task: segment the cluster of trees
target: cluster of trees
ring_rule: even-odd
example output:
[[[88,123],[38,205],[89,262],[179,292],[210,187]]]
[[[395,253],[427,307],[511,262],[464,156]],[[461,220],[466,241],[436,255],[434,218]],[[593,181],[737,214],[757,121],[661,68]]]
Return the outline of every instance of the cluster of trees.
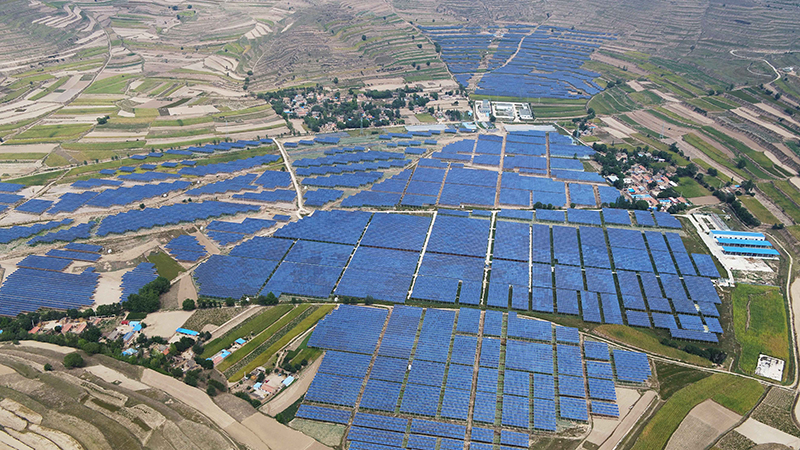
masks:
[[[682,347],[676,343],[667,339],[661,339],[662,344],[673,348],[680,349],[688,353],[702,357],[709,360],[713,363],[718,365],[723,363],[727,357],[727,353],[723,351],[710,347],[704,349],[688,343],[686,346]]]
[[[234,395],[250,403],[254,408],[258,408],[261,406],[261,402],[258,400],[251,397],[247,393],[239,391],[239,392],[234,393]]]
[[[170,283],[167,278],[160,276],[141,288],[137,294],[131,294],[128,299],[122,302],[122,308],[128,311],[144,313],[149,313],[157,311],[160,307],[160,295],[168,291],[170,287]]]
[[[751,214],[736,197],[737,196],[731,193],[726,193],[720,190],[714,191],[714,194],[720,200],[728,204],[738,218],[747,226],[754,227],[761,225],[760,220]],[[744,183],[742,183],[742,187],[744,188]]]

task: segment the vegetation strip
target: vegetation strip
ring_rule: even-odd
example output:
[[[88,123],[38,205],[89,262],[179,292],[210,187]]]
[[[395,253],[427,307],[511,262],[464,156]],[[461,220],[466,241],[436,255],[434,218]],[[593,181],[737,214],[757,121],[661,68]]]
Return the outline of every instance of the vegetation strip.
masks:
[[[238,325],[224,335],[208,343],[202,355],[203,358],[210,357],[233,344],[236,339],[243,337],[252,333],[258,334],[292,309],[292,305],[285,304],[272,307],[255,316],[249,318]]]
[[[318,308],[305,318],[281,338],[253,360],[242,369],[233,374],[229,379],[235,381],[242,378],[245,374],[253,370],[260,365],[266,364],[272,356],[275,353],[289,343],[293,339],[306,331],[331,311],[335,305],[325,305]]]

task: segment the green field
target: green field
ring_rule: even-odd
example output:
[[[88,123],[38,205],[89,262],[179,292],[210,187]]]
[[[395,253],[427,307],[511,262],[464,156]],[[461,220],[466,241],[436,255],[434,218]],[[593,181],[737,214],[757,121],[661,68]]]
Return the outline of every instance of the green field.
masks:
[[[3,181],[10,181],[14,183],[21,184],[29,186],[43,185],[56,178],[62,175],[65,171],[61,170],[61,171],[46,172],[35,175]]]
[[[295,338],[309,329],[313,326],[333,309],[335,305],[325,305],[319,307],[283,336],[274,343],[262,353],[244,367],[229,377],[229,381],[236,381],[242,378],[245,374],[250,372],[259,366],[267,363],[273,356],[276,352],[285,346]]]
[[[608,337],[614,340],[634,346],[643,350],[686,362],[705,367],[711,366],[711,362],[706,359],[699,356],[690,354],[678,349],[661,344],[660,339],[650,332],[621,325],[604,324],[595,328],[595,332]]]
[[[52,85],[41,92],[31,97],[30,96],[30,100],[38,100],[53,92],[60,87],[69,80],[70,77],[62,77],[52,84]]]
[[[167,254],[162,252],[154,252],[147,256],[147,260],[151,263],[155,264],[158,274],[170,280],[172,280],[177,277],[180,273],[186,271],[177,261]]]
[[[612,88],[594,96],[587,105],[589,108],[593,108],[597,115],[612,115],[627,112],[638,109],[638,105],[620,88]]]
[[[786,306],[779,288],[773,286],[753,285],[739,283],[733,291],[732,296],[734,323],[736,338],[741,346],[741,353],[738,363],[739,368],[745,373],[753,374],[756,367],[759,354],[765,354],[788,361],[790,357],[790,353]],[[784,374],[784,381],[788,374],[786,370]]]
[[[744,195],[738,198],[752,214],[765,224],[775,224],[780,221],[765,207],[754,197]]]
[[[705,126],[701,128],[703,132],[721,143],[730,149],[735,153],[742,153],[751,158],[754,162],[773,175],[782,176],[782,174],[776,171],[774,164],[764,153],[753,150],[740,141],[725,134],[709,126]],[[762,173],[755,173],[753,174],[768,179],[772,176]],[[753,169],[751,166],[747,169]]]
[[[86,94],[124,94],[127,88],[129,82],[135,79],[135,76],[122,74],[99,80],[97,80],[88,87],[84,92]]]
[[[270,308],[255,316],[249,318],[237,327],[233,329],[222,337],[215,339],[206,345],[202,357],[209,357],[226,348],[230,347],[236,339],[248,336],[252,334],[258,334],[292,309],[292,305],[282,304]]]
[[[270,324],[269,327],[259,333],[250,339],[240,348],[217,365],[219,371],[223,372],[241,360],[255,350],[268,339],[274,335],[274,334],[308,309],[311,305],[305,304],[294,308],[286,314],[281,316],[278,320]]]
[[[709,191],[692,178],[688,177],[681,177],[679,180],[679,185],[675,189],[683,196],[687,198],[706,196],[711,195]]]
[[[33,143],[60,142],[64,140],[73,139],[90,130],[93,125],[85,124],[73,124],[69,125],[37,125],[13,137],[13,141],[21,143]]]
[[[745,179],[749,178],[745,172],[737,168],[729,157],[698,136],[692,133],[689,133],[683,136],[683,140],[699,150],[708,157],[723,166]]]
[[[686,386],[697,382],[709,376],[710,373],[683,366],[656,361],[655,364],[659,387],[658,392],[660,397],[664,400],[669,399],[673,394]]]
[[[422,123],[436,123],[436,120],[431,114],[425,113],[421,114],[417,114],[415,115],[417,119],[418,120]]]
[[[723,406],[739,414],[744,414],[751,410],[760,398],[764,390],[763,386],[757,381],[724,374],[715,374],[687,386],[674,393],[645,426],[632,448],[638,450],[661,449],[665,447],[669,439],[691,409],[707,399],[711,399]]]
[[[758,183],[758,188],[774,203],[796,223],[800,224],[800,208],[792,202],[792,200],[779,190],[770,182]]]
[[[115,150],[136,149],[144,147],[145,143],[142,139],[142,141],[132,141],[110,142],[98,142],[94,143],[90,142],[86,143],[82,142],[66,142],[60,146],[66,150],[87,151],[110,150]]]

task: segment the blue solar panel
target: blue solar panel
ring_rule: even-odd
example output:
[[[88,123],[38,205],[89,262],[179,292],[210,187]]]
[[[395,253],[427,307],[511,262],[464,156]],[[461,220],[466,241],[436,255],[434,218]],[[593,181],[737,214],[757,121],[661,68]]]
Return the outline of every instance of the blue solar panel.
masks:
[[[372,379],[368,381],[360,402],[360,407],[390,412],[394,412],[399,399],[402,384]]]
[[[302,404],[297,410],[296,417],[307,419],[347,425],[352,411]]]
[[[568,397],[559,397],[559,416],[564,419],[582,421],[588,421],[588,413],[586,401],[583,399]]]

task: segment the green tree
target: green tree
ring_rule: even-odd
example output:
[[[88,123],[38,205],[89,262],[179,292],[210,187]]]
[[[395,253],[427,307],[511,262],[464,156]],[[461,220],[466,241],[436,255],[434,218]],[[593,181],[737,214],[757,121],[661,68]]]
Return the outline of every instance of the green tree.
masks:
[[[194,300],[188,298],[183,301],[182,305],[182,309],[186,311],[190,311],[195,309],[196,308],[196,304]]]
[[[84,367],[85,363],[81,355],[76,352],[66,354],[63,360],[64,366],[68,369],[79,367]]]
[[[362,35],[361,38],[362,41],[366,41],[367,38],[366,35]]]

